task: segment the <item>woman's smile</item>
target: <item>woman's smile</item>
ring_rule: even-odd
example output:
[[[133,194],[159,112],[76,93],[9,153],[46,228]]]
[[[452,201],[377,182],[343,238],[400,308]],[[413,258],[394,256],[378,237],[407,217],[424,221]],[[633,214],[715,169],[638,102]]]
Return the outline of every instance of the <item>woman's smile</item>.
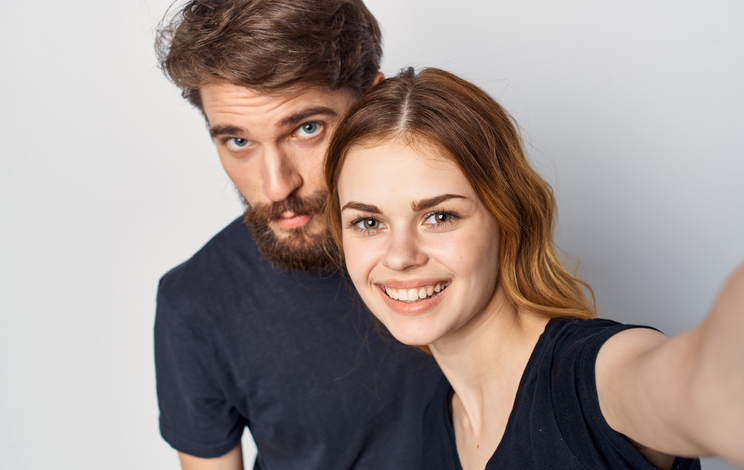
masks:
[[[442,282],[430,283],[412,288],[397,288],[391,285],[385,284],[379,284],[380,287],[390,299],[411,303],[430,298],[442,292],[449,284],[448,280]]]
[[[392,311],[400,315],[408,316],[421,315],[428,313],[444,299],[444,291],[449,285],[449,281],[431,282],[422,283],[418,281],[407,281],[405,282],[394,282],[378,284],[380,295],[383,300]],[[404,287],[413,284],[417,287]],[[393,287],[403,284],[403,287]]]

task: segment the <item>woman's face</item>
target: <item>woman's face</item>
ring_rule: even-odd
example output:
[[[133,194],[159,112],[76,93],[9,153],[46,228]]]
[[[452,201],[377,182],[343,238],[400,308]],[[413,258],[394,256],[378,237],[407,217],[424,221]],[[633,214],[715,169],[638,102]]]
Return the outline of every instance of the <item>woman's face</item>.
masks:
[[[498,224],[483,205],[459,169],[431,145],[423,142],[412,147],[393,140],[371,148],[357,148],[350,151],[340,175],[338,187],[345,258],[350,277],[365,303],[399,341],[412,345],[431,345],[475,321],[493,298],[497,282],[498,258]]]

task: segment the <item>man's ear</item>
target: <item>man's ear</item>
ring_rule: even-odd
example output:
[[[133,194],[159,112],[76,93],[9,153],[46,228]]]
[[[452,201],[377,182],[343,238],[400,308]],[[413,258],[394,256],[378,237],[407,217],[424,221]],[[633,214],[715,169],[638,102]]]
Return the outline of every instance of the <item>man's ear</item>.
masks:
[[[375,86],[381,82],[385,79],[384,74],[381,72],[377,72],[374,77],[373,81],[370,87],[371,88]]]

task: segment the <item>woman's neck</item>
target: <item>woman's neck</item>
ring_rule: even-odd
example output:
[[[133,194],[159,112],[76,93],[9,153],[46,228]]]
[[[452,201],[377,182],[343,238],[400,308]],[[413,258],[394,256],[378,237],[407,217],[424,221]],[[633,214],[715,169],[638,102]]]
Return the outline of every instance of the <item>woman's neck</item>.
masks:
[[[487,307],[461,328],[442,338],[430,346],[431,351],[454,391],[452,402],[452,417],[458,449],[464,469],[483,467],[495,450],[503,435],[514,401],[520,380],[537,341],[544,330],[548,319],[516,308],[506,297],[500,286]]]

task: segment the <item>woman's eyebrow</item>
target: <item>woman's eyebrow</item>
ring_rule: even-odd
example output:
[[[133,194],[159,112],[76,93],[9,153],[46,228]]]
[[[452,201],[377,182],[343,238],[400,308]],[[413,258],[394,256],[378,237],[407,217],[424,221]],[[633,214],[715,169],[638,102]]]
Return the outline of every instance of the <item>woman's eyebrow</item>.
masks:
[[[368,204],[357,202],[352,201],[347,203],[342,207],[341,211],[348,209],[354,209],[359,211],[372,213],[377,214],[381,214],[381,212],[376,206]]]
[[[442,195],[430,198],[421,200],[417,202],[412,202],[411,205],[412,209],[416,212],[431,208],[447,200],[455,198],[466,199],[466,197],[461,195],[449,194]]]

